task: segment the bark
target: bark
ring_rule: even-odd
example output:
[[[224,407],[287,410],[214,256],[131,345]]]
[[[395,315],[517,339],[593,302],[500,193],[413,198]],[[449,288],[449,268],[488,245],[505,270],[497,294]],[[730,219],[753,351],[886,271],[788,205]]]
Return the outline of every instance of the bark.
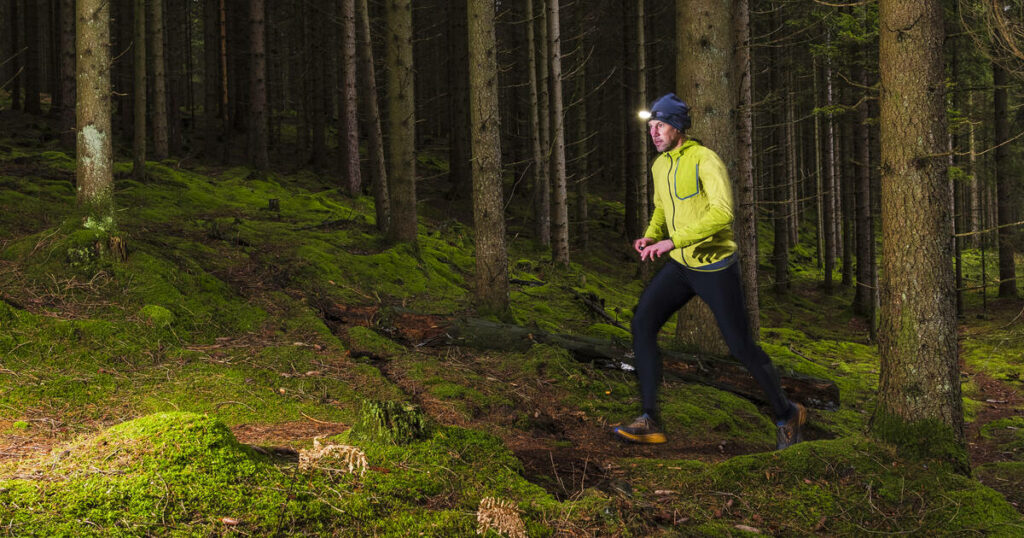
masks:
[[[690,134],[718,153],[731,175],[736,173],[737,157],[737,136],[735,119],[736,99],[734,68],[734,54],[736,46],[732,21],[732,0],[677,0],[677,26],[678,51],[676,71],[678,96],[691,106],[692,125]],[[723,355],[728,354],[728,349],[719,331],[708,331],[707,327],[717,327],[710,309],[701,299],[695,297],[680,311],[677,326],[677,339],[704,352]]]
[[[949,193],[945,165],[946,127],[942,49],[944,35],[941,4],[936,0],[881,0],[879,4],[881,90],[880,94],[883,256],[879,342],[880,361],[879,396],[871,427],[873,434],[902,446],[953,460],[962,470],[967,468],[964,447],[963,414],[957,353],[957,327],[954,304]]]
[[[22,101],[21,96],[22,90],[24,58],[22,53],[21,26],[19,0],[9,0],[8,4],[9,26],[10,61],[9,62],[12,75],[9,84],[9,89],[12,101],[11,108],[17,110],[22,108]]]
[[[874,240],[874,225],[871,207],[872,192],[871,185],[871,165],[868,100],[862,99],[856,111],[856,117],[854,141],[856,157],[855,216],[856,220],[856,288],[853,303],[854,312],[865,317],[870,321],[874,316],[875,290],[873,285],[875,269]],[[866,71],[862,66],[854,70],[853,76],[862,87],[868,87],[868,79]]]
[[[772,259],[774,268],[774,278],[773,291],[779,295],[789,294],[791,284],[789,265],[789,253],[791,245],[789,239],[789,189],[786,162],[784,130],[785,118],[781,110],[784,106],[784,101],[776,97],[777,102],[768,116],[774,126],[769,128],[772,152],[766,157],[771,160],[767,163],[772,183],[771,191],[772,209],[773,241]],[[770,53],[772,64],[769,75],[770,87],[776,92],[785,91],[782,78],[784,58],[780,47],[773,47]],[[781,27],[781,14],[778,10],[773,17],[775,27]]]
[[[467,10],[468,25],[469,85],[472,134],[472,173],[476,268],[476,305],[481,312],[504,314],[509,308],[508,259],[505,242],[504,204],[503,205],[497,69],[494,8],[492,3],[471,1]]]
[[[1014,196],[1013,187],[1013,174],[1010,170],[1009,147],[1009,125],[1007,99],[1008,76],[1006,70],[994,62],[993,69],[994,99],[993,98],[995,156],[993,164],[997,196],[996,209],[997,237],[999,278],[998,297],[1003,298],[1016,298],[1018,294],[1014,258],[1015,253],[1014,240],[1016,226],[1009,226],[1013,221]]]
[[[757,240],[756,201],[753,172],[753,143],[751,63],[749,5],[749,0],[736,0],[734,4],[732,24],[734,35],[735,50],[733,60],[733,71],[736,83],[736,168],[733,176],[735,215],[733,227],[738,249],[741,276],[748,319],[755,340],[759,339],[760,321],[757,274]]]
[[[41,90],[42,68],[41,40],[42,36],[39,13],[42,3],[37,1],[28,1],[23,4],[24,8],[25,48],[24,75],[24,111],[30,114],[41,115]]]
[[[190,100],[191,44],[190,27],[192,2],[169,2],[166,8],[165,25],[167,38],[166,55],[170,60],[167,71],[168,152],[172,155],[181,155],[183,146],[184,128],[182,109],[189,106]]]
[[[220,119],[221,160],[227,163],[229,156],[229,147],[231,136],[231,126],[229,114],[229,91],[227,17],[226,0],[219,0],[217,19],[218,35],[216,41],[219,45],[218,49],[219,63],[219,73]]]
[[[250,0],[249,6],[250,50],[251,57],[250,70],[250,104],[248,134],[248,147],[250,159],[254,168],[259,171],[266,171],[269,166],[267,122],[266,47],[266,33],[264,0]]]
[[[205,0],[203,7],[203,56],[204,64],[203,87],[204,92],[203,111],[203,147],[207,156],[219,156],[223,152],[220,148],[221,119],[220,78],[219,27],[219,0]]]
[[[76,48],[78,61],[76,67],[77,90],[76,117],[77,134],[76,169],[77,202],[89,217],[94,219],[102,226],[113,225],[113,159],[111,138],[110,97],[110,29],[109,2],[105,0],[78,0],[76,9],[77,27]]]
[[[835,207],[836,179],[835,135],[834,120],[830,112],[826,119],[824,138],[825,152],[823,181],[821,198],[819,202],[823,207],[822,211],[823,233],[824,237],[823,246],[823,286],[825,294],[831,294],[833,290],[833,275],[835,271],[836,247],[837,238],[836,231]],[[825,80],[825,106],[830,110],[833,105],[833,84],[831,64],[831,60],[827,60],[824,76]]]
[[[134,115],[133,144],[133,178],[137,181],[142,181],[145,177],[147,142],[147,107],[146,52],[146,0],[134,0],[134,31],[133,50],[134,54],[133,73],[133,91]]]
[[[383,138],[381,130],[377,92],[370,27],[370,18],[367,0],[359,0],[359,13],[361,36],[359,50],[359,58],[362,86],[360,93],[366,113],[365,118],[367,137],[367,151],[374,198],[377,229],[382,232],[389,230],[390,207],[387,183],[386,163],[383,148]]]
[[[169,154],[167,93],[167,86],[164,49],[165,33],[163,19],[163,0],[149,0],[151,28],[151,39],[150,43],[152,62],[152,93],[153,101],[151,110],[153,135],[153,157],[157,160],[162,160],[167,158]]]
[[[361,193],[362,181],[360,166],[356,83],[357,79],[356,43],[355,0],[341,0],[341,19],[342,27],[340,52],[342,60],[341,79],[339,95],[339,120],[338,131],[340,168],[343,178],[343,186],[350,196],[357,196]]]
[[[551,222],[551,187],[550,168],[546,165],[551,152],[551,126],[549,76],[549,48],[546,0],[536,0],[536,59],[538,102],[539,140],[541,151],[540,160],[537,161],[537,181],[534,187],[534,212],[536,221],[537,241],[544,246],[551,246],[552,237]]]
[[[310,162],[316,170],[323,171],[326,166],[327,152],[326,130],[327,126],[326,118],[327,114],[325,94],[327,87],[325,70],[327,65],[323,43],[326,39],[325,21],[314,12],[303,12],[309,26],[308,37],[305,41],[305,52],[311,73],[310,80],[311,87],[305,92],[304,98],[308,104],[305,108],[308,114],[307,121],[311,134],[311,151]]]
[[[61,146],[67,149],[73,149],[75,145],[75,25],[75,0],[61,0],[60,9],[60,91],[62,95],[62,105],[59,118]]]
[[[470,136],[468,70],[469,64],[466,35],[467,29],[466,0],[456,0],[448,3],[450,11],[448,28],[448,64],[447,72],[449,92],[449,186],[448,198],[452,200],[465,199],[465,194],[472,191],[471,145]]]
[[[394,0],[387,2],[387,32],[386,63],[388,67],[387,87],[389,143],[388,162],[389,191],[392,212],[388,236],[390,240],[415,243],[417,234],[415,144],[415,118],[414,79],[412,41],[412,11],[411,0]]]
[[[568,267],[569,261],[569,231],[567,181],[565,150],[565,114],[563,104],[561,56],[561,37],[559,11],[559,0],[548,0],[548,36],[550,60],[550,98],[552,129],[552,139],[550,161],[552,188],[552,222],[551,226],[552,244],[552,257],[555,262]]]

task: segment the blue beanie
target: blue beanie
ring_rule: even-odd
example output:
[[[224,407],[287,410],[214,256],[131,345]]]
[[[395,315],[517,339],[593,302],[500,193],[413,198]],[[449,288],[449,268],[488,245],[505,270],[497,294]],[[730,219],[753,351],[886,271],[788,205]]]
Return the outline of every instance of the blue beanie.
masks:
[[[655,119],[661,121],[670,125],[681,132],[685,131],[691,126],[691,122],[688,105],[677,97],[674,93],[669,93],[653,101],[650,109],[651,119]]]

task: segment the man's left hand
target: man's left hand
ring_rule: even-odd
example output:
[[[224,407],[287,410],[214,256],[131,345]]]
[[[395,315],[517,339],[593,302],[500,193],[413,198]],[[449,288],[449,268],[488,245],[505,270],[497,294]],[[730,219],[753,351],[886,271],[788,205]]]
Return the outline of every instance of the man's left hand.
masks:
[[[671,239],[666,239],[645,247],[641,252],[641,260],[652,260],[656,257],[659,257],[664,254],[669,252],[675,248],[675,246]]]

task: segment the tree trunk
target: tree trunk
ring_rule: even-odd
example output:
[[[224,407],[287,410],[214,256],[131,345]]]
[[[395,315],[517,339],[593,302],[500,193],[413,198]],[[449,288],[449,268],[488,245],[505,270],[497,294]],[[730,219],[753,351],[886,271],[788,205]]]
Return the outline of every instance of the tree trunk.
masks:
[[[637,234],[629,236],[631,240],[641,235],[646,228],[650,217],[650,206],[648,202],[650,195],[648,187],[650,183],[649,176],[649,145],[646,125],[641,124],[641,132],[633,135],[638,143],[637,166],[635,170],[636,190]],[[636,86],[638,110],[646,108],[648,100],[647,85],[648,73],[646,51],[647,44],[646,29],[646,12],[644,0],[637,0],[636,27],[636,49],[637,59]],[[626,116],[629,117],[632,110],[627,110]]]
[[[690,105],[692,120],[691,136],[697,138],[719,155],[731,176],[736,173],[737,157],[737,135],[735,119],[736,99],[734,68],[734,55],[736,47],[732,17],[733,0],[678,0],[676,4],[677,12],[677,42],[676,87],[681,98]],[[717,326],[712,313],[702,300],[694,298],[678,313],[677,338],[705,353],[724,355],[729,352],[720,332],[706,329]]]
[[[108,231],[113,229],[113,159],[111,138],[110,97],[110,29],[109,2],[105,0],[78,0],[76,13],[77,23],[76,49],[78,61],[76,66],[77,92],[76,115],[77,137],[77,163],[76,170],[77,202],[89,218]]]
[[[825,294],[831,294],[833,290],[833,275],[835,270],[836,248],[836,225],[835,212],[836,202],[835,198],[836,188],[835,122],[830,112],[826,117],[824,144],[825,148],[822,193],[819,202],[823,207],[822,216],[824,241],[823,260],[823,286]],[[831,60],[826,59],[825,77],[825,104],[829,111],[833,105],[833,84],[831,64]]]
[[[250,70],[250,104],[248,134],[248,146],[250,159],[254,168],[264,173],[269,167],[267,120],[266,48],[265,6],[263,0],[250,0],[249,6],[250,50],[251,55]]]
[[[567,181],[565,150],[565,114],[563,104],[561,56],[561,38],[559,12],[559,0],[548,0],[548,36],[550,60],[550,84],[551,94],[550,98],[552,125],[552,138],[550,162],[552,183],[553,206],[552,225],[552,257],[555,262],[568,267],[569,261],[569,231]]]
[[[473,129],[472,144],[472,173],[476,260],[476,303],[479,311],[503,315],[509,309],[508,258],[505,242],[504,203],[503,205],[496,47],[494,13],[495,6],[488,2],[469,1],[467,10],[468,26],[469,83],[471,124]]]
[[[146,29],[146,0],[134,0],[134,32],[133,95],[134,111],[133,148],[133,178],[137,181],[145,180],[145,175],[147,143],[147,91],[146,68],[147,64]]]
[[[60,48],[61,52],[60,73],[60,91],[62,95],[59,123],[61,146],[67,149],[74,149],[75,145],[75,15],[75,0],[61,0],[60,11]]]
[[[918,453],[951,460],[961,471],[968,472],[964,442],[963,417],[957,350],[957,327],[954,306],[949,195],[944,156],[946,132],[942,52],[943,34],[942,5],[936,0],[883,0],[879,1],[881,106],[883,272],[879,339],[880,367],[878,403],[870,426],[874,435]]]
[[[191,41],[189,31],[191,20],[191,2],[169,2],[166,7],[165,25],[167,38],[166,57],[171,59],[167,71],[167,95],[168,149],[169,155],[181,155],[184,143],[184,126],[182,111],[188,104],[191,58]]]
[[[25,63],[21,51],[22,44],[20,36],[21,20],[19,13],[19,0],[9,0],[8,4],[10,49],[10,70],[12,74],[9,89],[12,103],[11,107],[13,111],[22,108],[22,102],[21,97],[23,76],[22,69]]]
[[[340,164],[339,168],[343,176],[343,186],[350,196],[357,196],[361,193],[362,185],[359,152],[358,109],[356,85],[357,75],[355,23],[355,0],[341,0],[341,20],[342,26],[340,50],[342,68],[338,107],[339,113],[338,139]]]
[[[735,155],[736,169],[733,177],[735,214],[733,227],[738,249],[741,276],[748,319],[755,342],[759,340],[760,318],[757,271],[758,265],[757,241],[756,200],[753,172],[753,149],[752,96],[749,0],[736,0],[733,5],[733,15],[732,24],[735,47],[732,67],[737,89],[736,116],[736,146]]]
[[[468,74],[469,63],[466,38],[467,0],[455,0],[447,3],[451,12],[448,18],[448,67],[447,72],[449,91],[449,188],[448,199],[453,200],[464,200],[467,193],[472,191],[471,147],[470,134]]]
[[[42,34],[40,25],[39,12],[42,3],[35,0],[24,3],[25,59],[24,66],[25,84],[24,111],[30,114],[41,115],[41,93],[42,65],[41,44]]]
[[[548,13],[545,0],[537,0],[535,13],[537,14],[536,21],[537,28],[535,45],[538,100],[539,141],[541,153],[536,165],[537,178],[534,187],[534,202],[535,224],[538,242],[544,246],[551,246],[551,192],[550,169],[547,164],[551,152],[550,135],[550,127],[551,123],[549,82],[550,74],[548,66],[549,56],[548,28],[547,21]],[[533,4],[533,0],[527,0],[528,4]]]
[[[390,240],[415,243],[417,235],[415,143],[415,112],[412,37],[412,11],[411,0],[392,0],[387,3],[387,42],[386,51],[388,71],[387,84],[389,146],[388,170],[390,199],[392,212],[388,236]]]
[[[360,0],[359,9],[361,36],[359,51],[359,59],[363,85],[359,93],[362,97],[363,108],[366,110],[365,121],[367,136],[367,151],[375,204],[376,224],[378,231],[385,232],[389,229],[390,215],[390,207],[387,177],[379,110],[372,46],[372,36],[370,32],[370,18],[367,0]]]
[[[221,114],[220,124],[221,130],[220,138],[221,160],[226,163],[230,157],[231,126],[229,114],[228,42],[227,33],[227,19],[226,0],[219,0],[219,11],[217,15],[218,30],[219,34],[217,39],[219,58],[219,85],[220,105],[219,110]]]
[[[772,259],[774,268],[774,280],[773,291],[780,296],[788,294],[790,289],[789,250],[789,192],[787,162],[784,131],[785,117],[784,113],[785,101],[776,95],[776,101],[768,115],[773,126],[769,127],[772,151],[766,156],[770,160],[767,165],[772,184],[771,190],[773,237]],[[772,47],[770,54],[772,66],[768,75],[773,94],[785,91],[783,79],[785,59],[781,47]],[[781,13],[777,10],[772,17],[774,27],[781,27]]]
[[[871,166],[868,100],[862,99],[857,108],[854,141],[856,157],[855,217],[856,221],[856,288],[853,303],[853,309],[856,314],[866,317],[868,321],[872,321],[874,315],[875,291],[873,284],[875,268],[873,215],[871,209]],[[859,65],[853,72],[854,79],[864,88],[869,88],[866,70]]]
[[[165,34],[163,19],[163,0],[149,0],[151,15],[151,26],[152,87],[153,102],[151,107],[153,135],[153,157],[157,160],[167,159],[169,152],[167,102],[167,90],[164,47]]]
[[[310,162],[317,171],[322,171],[326,168],[327,150],[326,132],[327,124],[326,117],[327,113],[324,93],[328,90],[325,80],[326,75],[325,70],[327,65],[323,43],[326,39],[326,22],[314,12],[307,12],[303,9],[309,28],[308,37],[305,42],[305,51],[311,72],[310,81],[311,86],[305,93],[304,97],[308,104],[305,108],[308,113],[307,119],[311,135],[311,149]]]
[[[219,4],[220,0],[205,0],[203,16],[203,33],[204,67],[203,80],[204,96],[203,119],[203,143],[204,153],[208,156],[219,156],[224,152],[220,149],[221,119],[220,80],[220,54],[219,23],[220,17]]]
[[[1014,241],[1016,227],[1012,226],[1015,195],[1013,188],[1014,178],[1010,170],[1009,125],[1007,99],[1007,92],[1008,79],[1006,70],[993,61],[993,73],[994,95],[993,103],[994,119],[994,139],[995,153],[993,166],[997,196],[997,237],[999,278],[998,297],[1003,298],[1015,298],[1018,296],[1014,257],[1015,252]]]

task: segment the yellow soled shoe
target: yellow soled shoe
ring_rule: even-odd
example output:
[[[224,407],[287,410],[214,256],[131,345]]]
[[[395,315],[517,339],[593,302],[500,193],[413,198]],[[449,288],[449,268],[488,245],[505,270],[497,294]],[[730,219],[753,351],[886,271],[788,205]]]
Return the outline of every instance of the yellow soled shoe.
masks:
[[[802,404],[794,403],[794,408],[790,418],[787,420],[777,424],[777,445],[776,450],[781,450],[803,441],[802,431],[807,417],[806,409]]]
[[[613,433],[621,438],[632,442],[646,444],[658,444],[667,442],[666,437],[657,425],[655,420],[646,413],[636,418],[629,426],[618,426],[613,429]]]

